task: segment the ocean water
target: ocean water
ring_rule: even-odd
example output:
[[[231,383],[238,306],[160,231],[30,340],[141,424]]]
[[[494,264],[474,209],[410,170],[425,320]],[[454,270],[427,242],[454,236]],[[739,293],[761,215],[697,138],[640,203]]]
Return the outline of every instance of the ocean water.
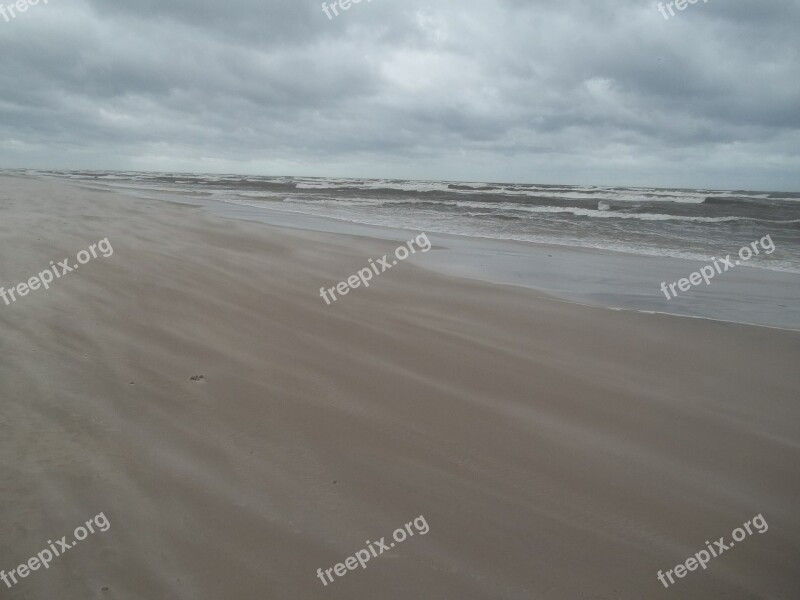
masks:
[[[625,253],[704,260],[736,253],[738,249],[769,234],[776,247],[774,254],[754,256],[746,265],[800,274],[800,194],[762,191],[617,187],[318,178],[77,171],[21,171],[34,176],[66,178],[111,188],[194,196],[226,203],[268,208],[359,223],[486,238],[516,240],[621,251]]]

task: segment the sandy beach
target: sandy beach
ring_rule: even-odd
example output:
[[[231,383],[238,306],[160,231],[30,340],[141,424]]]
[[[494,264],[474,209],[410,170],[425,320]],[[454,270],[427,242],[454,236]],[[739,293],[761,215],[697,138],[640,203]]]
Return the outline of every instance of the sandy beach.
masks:
[[[368,258],[392,252],[398,243],[368,237],[291,229],[216,216],[199,207],[93,191],[57,182],[0,176],[0,284],[8,288],[106,238],[114,250],[0,309],[0,569],[10,571],[101,511],[111,524],[9,588],[0,582],[0,598],[209,599],[487,599],[798,598],[799,594],[800,333],[771,328],[581,306],[549,298],[532,290],[456,277],[422,268],[419,256],[328,307],[318,293],[359,270]],[[760,513],[769,525],[666,589],[656,577]],[[316,575],[423,514],[430,528],[325,586]]]

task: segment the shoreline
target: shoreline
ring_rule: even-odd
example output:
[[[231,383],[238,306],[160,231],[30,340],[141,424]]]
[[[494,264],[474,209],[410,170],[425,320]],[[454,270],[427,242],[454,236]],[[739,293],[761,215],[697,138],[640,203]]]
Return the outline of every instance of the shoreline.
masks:
[[[514,286],[534,290],[549,297],[579,305],[649,314],[657,314],[800,332],[800,274],[748,265],[715,280],[712,285],[692,290],[689,296],[665,300],[659,289],[660,281],[677,281],[708,263],[691,259],[627,253],[614,250],[505,239],[486,238],[445,233],[426,232],[443,252],[411,261],[423,268],[439,273],[488,283]],[[378,240],[401,241],[414,230],[355,222],[283,210],[275,207],[232,203],[190,195],[160,193],[134,188],[119,189],[105,185],[59,179],[67,183],[88,189],[108,190],[133,197],[202,206],[214,215],[301,230],[360,236]]]

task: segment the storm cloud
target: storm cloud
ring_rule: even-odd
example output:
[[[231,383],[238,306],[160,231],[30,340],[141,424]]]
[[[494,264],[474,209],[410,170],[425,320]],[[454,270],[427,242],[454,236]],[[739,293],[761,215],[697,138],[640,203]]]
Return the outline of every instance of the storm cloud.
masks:
[[[596,184],[800,190],[800,45],[795,27],[800,20],[800,0],[710,0],[693,4],[666,21],[653,1],[539,0],[365,0],[329,19],[317,0],[48,0],[0,23],[0,167],[109,169]]]

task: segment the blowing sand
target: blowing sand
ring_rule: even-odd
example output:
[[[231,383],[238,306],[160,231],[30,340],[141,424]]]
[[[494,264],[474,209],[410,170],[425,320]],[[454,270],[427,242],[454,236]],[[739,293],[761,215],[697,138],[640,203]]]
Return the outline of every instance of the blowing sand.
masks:
[[[362,268],[367,258],[391,252],[397,243],[350,236],[291,230],[209,216],[199,208],[90,191],[60,183],[0,177],[0,284],[9,287],[107,237],[115,251],[0,309],[0,568],[9,571],[102,511],[111,524],[9,589],[0,582],[0,598],[274,599],[795,598],[800,597],[799,333],[774,329],[585,307],[549,300],[527,290],[452,278],[405,263],[327,307],[318,292]],[[769,526],[664,590],[655,573],[672,568],[760,512]],[[324,587],[315,575],[423,514],[430,529]]]

